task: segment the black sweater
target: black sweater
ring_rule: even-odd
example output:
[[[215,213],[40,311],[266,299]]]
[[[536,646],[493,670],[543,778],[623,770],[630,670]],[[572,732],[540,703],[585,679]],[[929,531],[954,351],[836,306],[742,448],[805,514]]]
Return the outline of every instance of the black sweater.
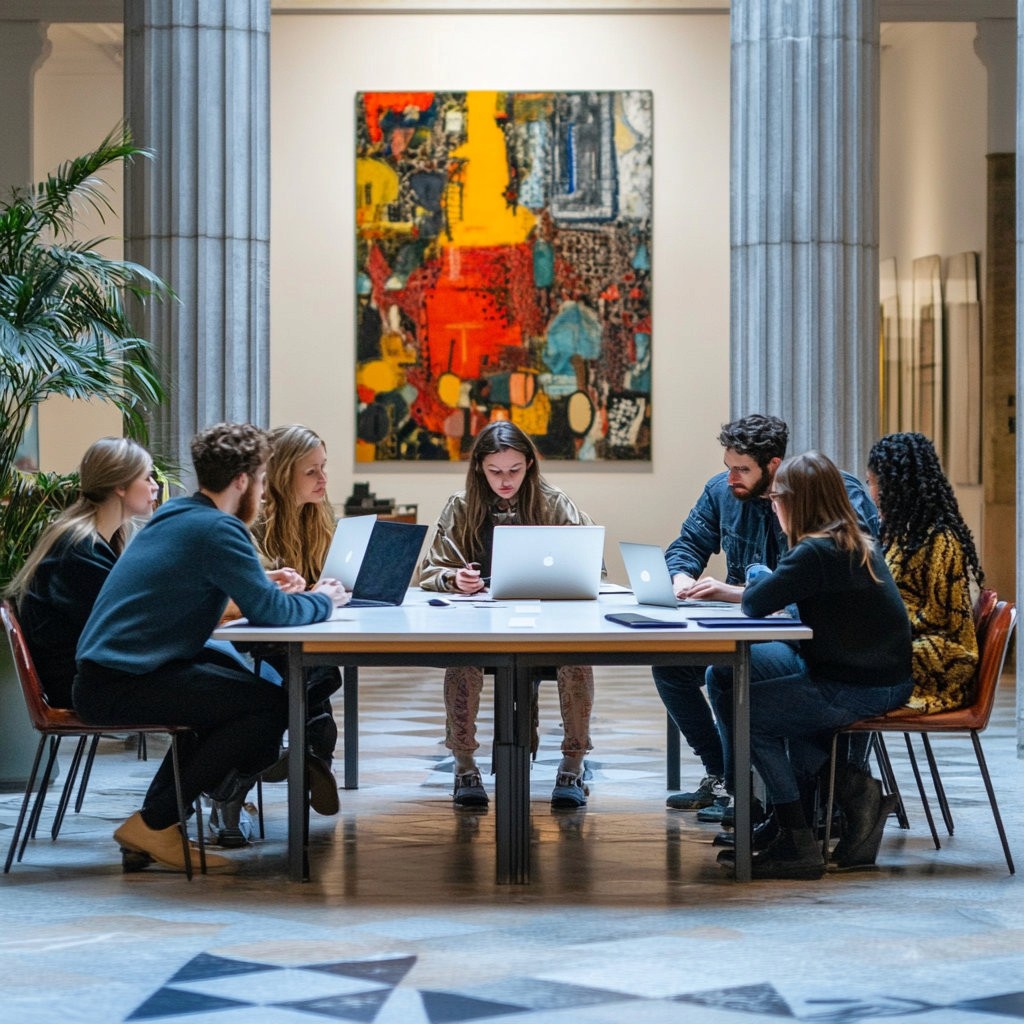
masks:
[[[909,681],[911,674],[911,631],[906,609],[880,551],[873,550],[870,563],[879,582],[874,581],[858,554],[839,550],[829,538],[806,538],[784,554],[773,573],[757,577],[746,586],[742,599],[743,612],[752,616],[764,616],[796,603],[802,621],[814,631],[813,639],[801,642],[801,652],[812,676],[826,681],[865,686],[895,686]]]

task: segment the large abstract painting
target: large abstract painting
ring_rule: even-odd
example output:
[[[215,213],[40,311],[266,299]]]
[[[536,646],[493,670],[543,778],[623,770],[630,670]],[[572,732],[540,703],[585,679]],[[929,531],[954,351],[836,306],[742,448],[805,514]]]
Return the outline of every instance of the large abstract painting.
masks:
[[[491,419],[510,419],[529,433],[544,457],[574,461],[651,459],[651,334],[652,93],[648,92],[468,92],[358,93],[356,116],[357,461],[459,460],[466,457],[475,434]]]

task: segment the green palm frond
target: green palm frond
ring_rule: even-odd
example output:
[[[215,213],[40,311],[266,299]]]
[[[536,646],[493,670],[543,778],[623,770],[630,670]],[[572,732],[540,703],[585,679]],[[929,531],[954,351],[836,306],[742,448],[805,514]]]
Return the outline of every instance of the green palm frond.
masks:
[[[106,238],[74,239],[78,211],[88,207],[103,220],[113,211],[101,171],[115,162],[151,155],[133,144],[125,124],[116,126],[94,151],[64,163],[40,183],[11,189],[7,203],[0,203],[0,545],[6,551],[25,544],[40,518],[48,518],[54,499],[39,500],[48,491],[41,479],[34,482],[16,469],[13,461],[34,406],[51,395],[110,403],[120,411],[126,434],[147,444],[147,415],[165,399],[149,344],[132,326],[126,303],[174,296],[161,279],[138,263],[105,257],[97,250]]]

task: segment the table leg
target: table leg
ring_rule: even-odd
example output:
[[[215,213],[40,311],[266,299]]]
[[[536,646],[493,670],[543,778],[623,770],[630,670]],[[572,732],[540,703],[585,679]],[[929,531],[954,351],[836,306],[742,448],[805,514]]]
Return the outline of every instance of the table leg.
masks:
[[[343,732],[344,758],[344,789],[349,790],[358,789],[358,752],[359,739],[358,706],[358,668],[354,666],[344,667],[343,702],[344,713]]]
[[[288,873],[290,881],[309,881],[308,841],[308,786],[305,769],[306,729],[306,689],[302,664],[301,644],[287,644],[287,675],[289,715],[288,782]]]
[[[738,882],[749,882],[751,878],[751,801],[750,722],[750,643],[744,641],[737,644],[733,675],[733,716],[734,720],[733,745],[735,804],[735,877]]]
[[[529,758],[531,674],[527,666],[514,666],[495,668],[495,815],[497,884],[526,883],[530,881],[530,859]]]

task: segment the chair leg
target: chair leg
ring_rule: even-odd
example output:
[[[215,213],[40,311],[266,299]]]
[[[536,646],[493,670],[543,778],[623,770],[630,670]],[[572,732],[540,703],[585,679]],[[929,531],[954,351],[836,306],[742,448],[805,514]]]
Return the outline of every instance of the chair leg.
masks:
[[[871,735],[869,751],[874,750],[875,755],[885,792],[897,796],[897,804],[896,811],[899,827],[904,830],[909,830],[910,825],[902,795],[882,733],[876,732]]]
[[[18,862],[22,859],[28,839],[35,838],[40,818],[59,750],[61,737],[56,735],[50,735],[50,751],[39,785],[28,821],[26,830],[22,838],[22,844],[18,856]]]
[[[147,735],[146,733],[138,733],[137,752],[137,759],[145,761],[148,760]]]
[[[929,738],[926,733],[920,733],[928,762],[938,803],[949,837],[954,835],[954,823],[949,803]]]
[[[13,863],[15,852],[25,819],[47,738],[45,735],[41,735],[27,783],[18,818],[15,826],[5,862],[4,873],[9,874]]]
[[[922,804],[931,833],[935,847],[938,851],[941,846],[930,807],[930,803],[927,797],[919,767],[913,748],[910,733],[904,733],[908,754]]]
[[[59,835],[66,812],[78,775],[81,764],[83,750],[90,737],[82,734],[75,747],[68,769],[65,781],[51,827],[51,840],[56,841]]]
[[[264,810],[263,800],[262,779],[257,776],[257,806],[258,816],[259,836],[261,840],[265,839],[265,833]]]
[[[822,858],[826,867],[828,866],[830,853],[831,830],[835,793],[835,784],[838,732],[833,734],[829,764],[829,778],[827,802],[825,820],[825,833],[822,848]]]
[[[93,737],[83,770],[83,774],[75,804],[75,812],[79,814],[82,808],[88,783],[91,776],[91,772],[100,739],[100,735],[96,733]]]
[[[181,780],[177,738],[176,734],[170,734],[172,762],[179,819],[179,824],[187,879],[191,882],[193,875],[191,852],[188,836],[187,817],[181,784]],[[203,846],[201,811],[197,809],[200,819],[199,843],[203,867],[205,867],[205,854]]]
[[[681,786],[681,773],[680,764],[681,752],[680,733],[671,717],[666,714],[667,727],[666,750],[666,785],[669,790],[679,790]]]
[[[995,795],[981,743],[977,730],[971,730],[971,736],[974,747],[979,768],[983,779],[1010,874],[1015,874],[1015,869],[1004,827],[998,807]]]

